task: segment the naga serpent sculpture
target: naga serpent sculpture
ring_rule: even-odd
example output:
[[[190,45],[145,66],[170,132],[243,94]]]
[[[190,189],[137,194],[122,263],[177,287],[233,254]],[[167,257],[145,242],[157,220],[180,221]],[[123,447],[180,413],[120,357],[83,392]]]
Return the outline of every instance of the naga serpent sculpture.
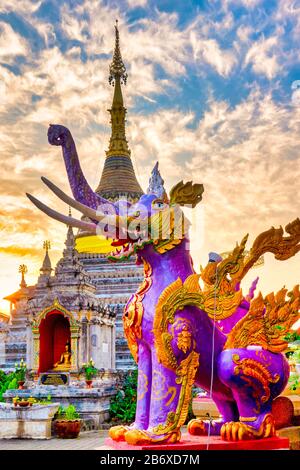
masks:
[[[130,350],[138,366],[138,390],[135,422],[129,426],[113,426],[109,433],[113,440],[126,440],[129,444],[172,443],[180,440],[180,427],[185,423],[193,384],[212,392],[212,397],[221,413],[221,419],[212,422],[193,419],[187,427],[192,435],[220,434],[224,440],[258,439],[275,435],[274,421],[271,411],[272,400],[285,389],[289,375],[289,366],[283,352],[286,347],[285,336],[299,316],[300,293],[298,285],[289,293],[285,288],[264,297],[260,294],[254,297],[255,281],[247,297],[243,296],[240,283],[246,274],[263,253],[272,252],[277,260],[286,260],[300,251],[300,219],[296,220],[286,226],[286,236],[282,228],[272,228],[258,236],[249,251],[245,251],[247,235],[224,260],[212,252],[208,264],[199,274],[195,273],[189,250],[187,223],[182,226],[177,220],[184,220],[180,206],[188,204],[193,207],[200,202],[204,188],[199,184],[178,182],[167,197],[157,164],[152,172],[147,193],[135,204],[113,203],[102,198],[91,189],[82,173],[73,139],[69,130],[59,125],[50,125],[48,136],[51,145],[61,145],[74,200],[45,178],[44,183],[63,201],[78,210],[85,216],[85,221],[65,216],[49,208],[32,196],[27,195],[36,206],[54,219],[92,234],[101,233],[113,239],[117,250],[108,257],[112,260],[121,260],[135,254],[138,263],[144,264],[144,281],[136,293],[132,295],[125,308],[123,319],[125,332]]]

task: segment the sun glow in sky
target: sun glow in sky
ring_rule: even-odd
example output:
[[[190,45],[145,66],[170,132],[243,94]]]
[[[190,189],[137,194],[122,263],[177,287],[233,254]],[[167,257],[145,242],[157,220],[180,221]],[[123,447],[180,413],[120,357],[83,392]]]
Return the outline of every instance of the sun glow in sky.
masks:
[[[0,0],[0,127],[1,177],[0,242],[0,297],[12,293],[19,285],[18,265],[24,263],[28,265],[27,283],[35,283],[43,256],[43,240],[50,239],[52,244],[50,255],[54,265],[62,252],[66,228],[38,212],[25,197],[27,191],[63,212],[67,209],[51,195],[40,181],[42,174],[70,193],[60,148],[50,147],[47,141],[48,123],[58,123],[69,127],[75,140],[84,171],[92,187],[98,184],[110,133],[108,109],[112,98],[112,89],[108,83],[108,68],[114,42],[114,21],[119,19],[122,54],[129,76],[124,96],[128,110],[127,135],[136,172],[142,187],[146,188],[151,170],[157,159],[168,190],[181,179],[204,183],[203,202],[191,216],[193,224],[192,247],[196,269],[207,261],[207,252],[229,250],[249,232],[249,244],[261,232],[273,226],[285,225],[300,216],[300,61],[299,46],[300,24],[300,2],[296,0],[184,0],[21,0]],[[257,275],[261,277],[260,288],[265,292],[299,283],[300,254],[287,262],[276,262],[270,254],[265,257],[265,265],[249,273],[247,283]],[[0,301],[0,310],[8,310],[8,302]]]

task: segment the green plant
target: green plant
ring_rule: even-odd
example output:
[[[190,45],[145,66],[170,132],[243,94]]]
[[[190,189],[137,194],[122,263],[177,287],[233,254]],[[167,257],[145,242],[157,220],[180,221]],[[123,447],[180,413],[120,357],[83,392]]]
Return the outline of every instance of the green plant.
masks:
[[[137,389],[137,370],[133,370],[128,372],[125,376],[122,386],[118,388],[117,394],[111,399],[110,406],[110,415],[113,420],[118,421],[125,423],[130,423],[134,420],[135,416],[136,409]]]
[[[289,384],[289,389],[293,391],[296,391],[300,386],[300,378],[299,374],[295,373],[297,374],[292,374],[289,378],[288,382]]]
[[[66,407],[60,406],[56,414],[56,419],[62,420],[66,420],[71,421],[80,419],[80,416],[76,409],[77,408],[73,405],[71,404]]]
[[[300,362],[300,349],[297,349],[293,351],[291,356],[289,357],[297,363],[295,364],[299,364]]]
[[[197,396],[199,392],[199,388],[197,387],[193,387],[191,395],[191,399],[189,404],[187,417],[185,423],[186,424],[188,424],[189,421],[196,418],[196,417],[193,412],[192,406],[193,398],[197,397]]]
[[[292,331],[288,333],[287,333],[285,337],[284,336],[284,340],[288,342],[288,343],[292,343],[300,340],[300,336],[296,331]],[[282,328],[281,326],[280,329]],[[278,326],[277,327],[278,329]]]
[[[0,370],[0,402],[4,402],[3,394],[9,389],[17,389],[18,387],[16,374],[15,372],[7,373],[6,373],[2,370]]]
[[[8,384],[7,389],[9,390],[13,390],[18,388],[18,381],[17,377],[14,377]]]
[[[93,360],[91,358],[88,363],[84,363],[82,366],[82,370],[85,375],[86,380],[90,380],[95,376],[97,375],[98,371],[98,370],[95,366],[95,364]]]

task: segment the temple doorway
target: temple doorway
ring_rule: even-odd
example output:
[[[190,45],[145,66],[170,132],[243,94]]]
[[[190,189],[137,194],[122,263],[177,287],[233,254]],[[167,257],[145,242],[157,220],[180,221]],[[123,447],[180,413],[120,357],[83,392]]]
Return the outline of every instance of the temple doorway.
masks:
[[[39,372],[46,372],[51,370],[54,368],[54,364],[58,362],[65,350],[67,344],[71,344],[70,324],[69,319],[63,315],[60,311],[56,310],[49,312],[41,321],[39,327],[40,346],[39,351]]]

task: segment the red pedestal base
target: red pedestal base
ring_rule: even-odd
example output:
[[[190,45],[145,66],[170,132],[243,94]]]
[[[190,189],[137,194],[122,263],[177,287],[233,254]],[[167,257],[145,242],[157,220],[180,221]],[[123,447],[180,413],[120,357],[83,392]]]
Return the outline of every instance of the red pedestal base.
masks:
[[[127,450],[184,450],[261,450],[289,450],[289,438],[276,437],[257,440],[253,440],[233,442],[224,441],[218,436],[211,436],[209,439],[209,445],[207,449],[208,439],[206,436],[192,436],[188,434],[183,434],[180,442],[175,444],[145,445],[138,445],[136,446],[130,445],[123,441],[121,442],[116,442],[109,438],[105,439],[105,444],[109,447],[118,450],[126,451]]]

